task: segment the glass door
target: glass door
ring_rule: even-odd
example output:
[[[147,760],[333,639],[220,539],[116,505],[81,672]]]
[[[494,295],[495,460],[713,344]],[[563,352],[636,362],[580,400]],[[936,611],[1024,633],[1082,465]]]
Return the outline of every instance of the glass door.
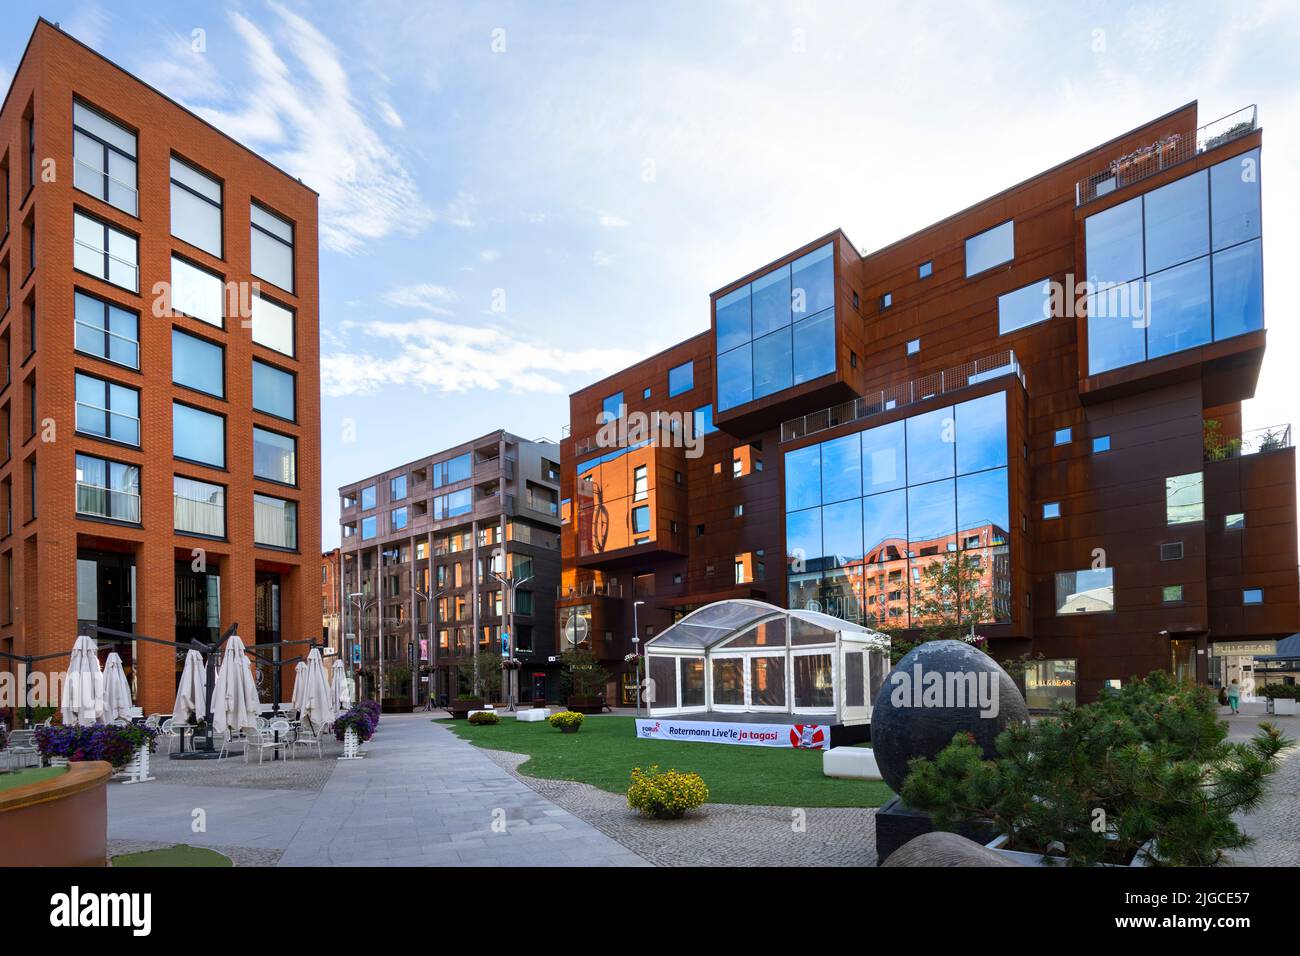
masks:
[[[1196,684],[1196,641],[1192,639],[1175,639],[1170,641],[1171,653],[1171,673],[1177,682]]]

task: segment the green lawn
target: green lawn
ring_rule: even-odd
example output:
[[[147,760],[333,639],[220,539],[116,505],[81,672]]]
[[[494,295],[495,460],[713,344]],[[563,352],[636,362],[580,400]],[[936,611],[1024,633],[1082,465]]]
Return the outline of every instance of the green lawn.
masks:
[[[113,867],[164,867],[168,868],[183,867],[209,867],[224,868],[233,866],[231,859],[210,849],[185,845],[176,845],[168,848],[114,856],[111,861]]]
[[[508,717],[496,725],[473,726],[462,720],[436,721],[462,738],[485,748],[527,754],[531,757],[520,768],[521,773],[541,778],[580,781],[614,793],[626,793],[631,769],[657,763],[661,768],[700,773],[710,790],[710,802],[795,807],[878,807],[892,797],[892,791],[882,782],[830,778],[823,776],[821,751],[637,739],[632,716],[588,717],[578,734],[563,734],[545,722],[521,723]]]
[[[46,768],[27,768],[16,772],[0,773],[0,791],[11,789],[62,775],[67,772],[67,767],[48,767]]]

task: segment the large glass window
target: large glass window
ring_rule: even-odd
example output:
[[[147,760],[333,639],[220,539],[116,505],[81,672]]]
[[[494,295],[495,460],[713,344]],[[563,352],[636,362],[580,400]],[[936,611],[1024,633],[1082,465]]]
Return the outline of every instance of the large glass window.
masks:
[[[221,346],[173,328],[172,335],[172,382],[218,397],[224,397],[224,351]]]
[[[294,330],[294,315],[293,311],[265,298],[254,295],[251,300],[252,341],[292,357],[295,353]]]
[[[835,341],[833,244],[827,244],[787,265],[779,267],[716,300],[717,382],[717,405],[720,412],[831,373],[835,368]]]
[[[681,707],[703,707],[705,703],[705,674],[703,658],[682,658],[680,666],[681,670]]]
[[[820,445],[812,445],[786,454],[786,510],[790,512],[821,504],[821,484]]]
[[[255,203],[250,205],[251,237],[250,255],[251,259],[250,272],[254,275],[271,282],[289,292],[294,292],[294,269],[293,265],[294,233],[292,224]]]
[[[1014,221],[1008,221],[969,238],[965,241],[966,277],[971,277],[1010,260],[1014,259]]]
[[[468,479],[472,473],[472,466],[471,457],[468,453],[460,456],[433,464],[433,486],[436,488]]]
[[[648,674],[653,692],[650,702],[656,707],[665,708],[673,708],[677,706],[677,658],[664,655],[651,655],[648,659]]]
[[[173,457],[209,465],[219,468],[225,468],[225,451],[224,418],[219,415],[173,401]]]
[[[252,363],[253,379],[252,396],[254,409],[291,421],[295,419],[296,408],[295,399],[295,375],[255,359]]]
[[[223,257],[222,230],[222,186],[218,181],[194,168],[173,155],[170,161],[171,234],[176,237],[219,258]]]
[[[171,306],[173,310],[219,327],[223,327],[225,289],[223,278],[173,255],[171,259]]]
[[[786,662],[783,656],[752,656],[748,658],[750,673],[751,707],[761,707],[784,708],[786,704]]]
[[[77,290],[74,294],[75,332],[75,346],[77,350],[135,369],[139,369],[139,351],[138,314]]]
[[[955,446],[956,430],[952,407],[948,406],[923,414],[907,418],[907,481],[910,486],[942,478],[952,477],[955,473]]]
[[[372,539],[376,536],[377,530],[377,517],[372,515],[361,519],[360,526],[360,537],[364,540]]]
[[[469,513],[473,508],[472,488],[467,488],[434,498],[434,519],[439,520]]]
[[[407,476],[403,474],[390,479],[390,501],[396,501],[401,500],[407,496]]]
[[[1051,710],[1062,704],[1076,704],[1077,684],[1077,661],[1073,659],[1040,660],[1029,665],[1025,673],[1025,703],[1032,710]]]
[[[863,458],[863,486],[865,494],[871,494],[905,486],[906,481],[905,422],[901,420],[863,431],[861,435]]]
[[[1166,477],[1166,499],[1167,525],[1173,525],[1200,522],[1204,519],[1203,473],[1198,472],[1177,476]]]
[[[391,528],[394,532],[402,530],[407,527],[408,519],[408,511],[406,507],[401,507],[391,511]]]
[[[366,510],[373,509],[376,505],[376,487],[373,485],[362,488],[360,495],[361,510]]]
[[[297,503],[260,494],[254,494],[254,540],[256,544],[286,549],[297,549]]]
[[[1052,306],[1051,285],[1050,279],[1045,279],[998,296],[999,334],[1004,334],[1042,322],[1052,318],[1051,310]]]
[[[624,392],[620,391],[605,397],[602,401],[602,413],[601,422],[605,423],[618,420],[622,414],[625,406]]]
[[[140,476],[138,467],[78,453],[75,457],[76,477],[76,509],[78,513],[134,523],[140,522]]]
[[[693,362],[687,362],[683,364],[670,369],[668,377],[668,396],[672,397],[694,388],[693,375]]]
[[[138,292],[138,241],[135,237],[77,210],[74,214],[74,268],[133,292]]]
[[[645,534],[651,531],[650,508],[647,506],[633,508],[631,513],[632,521],[632,529],[634,534]]]
[[[822,473],[821,498],[822,503],[831,503],[851,498],[859,498],[862,494],[862,459],[860,434],[856,433],[820,444]]]
[[[225,488],[219,485],[178,476],[173,476],[174,526],[176,531],[215,537],[225,537]]]
[[[253,427],[253,469],[255,477],[288,484],[296,484],[296,442],[294,438],[260,428]]]
[[[75,429],[80,432],[136,446],[140,445],[139,392],[134,389],[78,372],[75,376],[76,407],[75,412]]]
[[[824,654],[802,654],[794,655],[791,660],[794,674],[794,706],[796,711],[807,708],[826,708],[834,706],[833,681],[833,659],[830,653]]]
[[[1106,613],[1114,610],[1114,576],[1112,567],[1075,571],[1057,572],[1055,579],[1056,613],[1061,616],[1077,614]]]
[[[1190,175],[1087,218],[1085,225],[1088,274],[1093,288],[1088,297],[1089,373],[1095,374],[1264,328],[1260,239],[1258,150]]]
[[[733,657],[723,658],[715,657],[711,659],[713,683],[713,704],[725,706],[744,706],[744,663],[742,657]]]
[[[138,196],[137,191],[136,137],[134,133],[79,101],[73,101],[74,186],[132,215],[137,215]]]

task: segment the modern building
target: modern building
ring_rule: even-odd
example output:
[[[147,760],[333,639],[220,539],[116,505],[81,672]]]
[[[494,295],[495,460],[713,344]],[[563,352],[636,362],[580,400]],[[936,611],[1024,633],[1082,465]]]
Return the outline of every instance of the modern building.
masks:
[[[0,650],[18,656],[65,652],[78,634],[104,628],[167,639],[213,638],[234,623],[247,644],[316,637],[314,593],[320,562],[317,196],[311,189],[43,19],[33,32],[0,110],[0,305],[0,424],[5,438],[0,490]],[[182,661],[167,646],[124,639],[117,647],[145,711],[170,711]],[[259,675],[265,699],[291,688],[292,668],[267,667]]]
[[[643,641],[693,609],[724,598],[751,598],[829,613],[882,630],[909,632],[926,624],[927,567],[963,556],[976,571],[985,618],[977,628],[997,658],[1039,657],[1025,676],[1030,705],[1093,698],[1102,686],[1161,668],[1206,683],[1213,642],[1282,637],[1298,627],[1295,460],[1289,425],[1243,435],[1240,405],[1254,393],[1266,341],[1262,293],[1261,132],[1253,106],[1205,126],[1193,102],[877,251],[862,254],[840,230],[808,243],[712,293],[708,330],[573,394],[562,450],[563,579],[556,614],[561,634],[596,653],[616,675],[608,690],[631,703],[633,637]]]
[[[341,550],[336,548],[322,553],[322,624],[321,641],[329,647],[334,654],[344,653],[343,625],[344,590],[340,574]]]
[[[366,693],[373,694],[382,660],[387,675],[415,673],[432,678],[414,694],[419,700],[431,692],[446,701],[467,690],[464,677],[476,666],[500,670],[503,656],[518,661],[518,700],[555,699],[557,693],[554,631],[554,594],[560,578],[559,529],[559,448],[554,442],[526,440],[504,431],[495,432],[341,487],[341,599],[344,604],[346,656],[359,670]],[[384,697],[406,697],[411,686],[392,688]]]

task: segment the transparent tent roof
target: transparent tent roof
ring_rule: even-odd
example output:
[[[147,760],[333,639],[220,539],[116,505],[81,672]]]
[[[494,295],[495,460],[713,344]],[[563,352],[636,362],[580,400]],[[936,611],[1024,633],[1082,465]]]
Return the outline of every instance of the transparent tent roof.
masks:
[[[704,650],[719,644],[760,623],[771,620],[798,622],[808,626],[802,630],[824,630],[826,643],[834,641],[837,632],[843,636],[864,640],[879,638],[888,641],[887,636],[857,624],[819,612],[804,610],[788,610],[763,602],[747,599],[733,599],[713,603],[692,612],[647,642],[646,650],[675,648]]]

